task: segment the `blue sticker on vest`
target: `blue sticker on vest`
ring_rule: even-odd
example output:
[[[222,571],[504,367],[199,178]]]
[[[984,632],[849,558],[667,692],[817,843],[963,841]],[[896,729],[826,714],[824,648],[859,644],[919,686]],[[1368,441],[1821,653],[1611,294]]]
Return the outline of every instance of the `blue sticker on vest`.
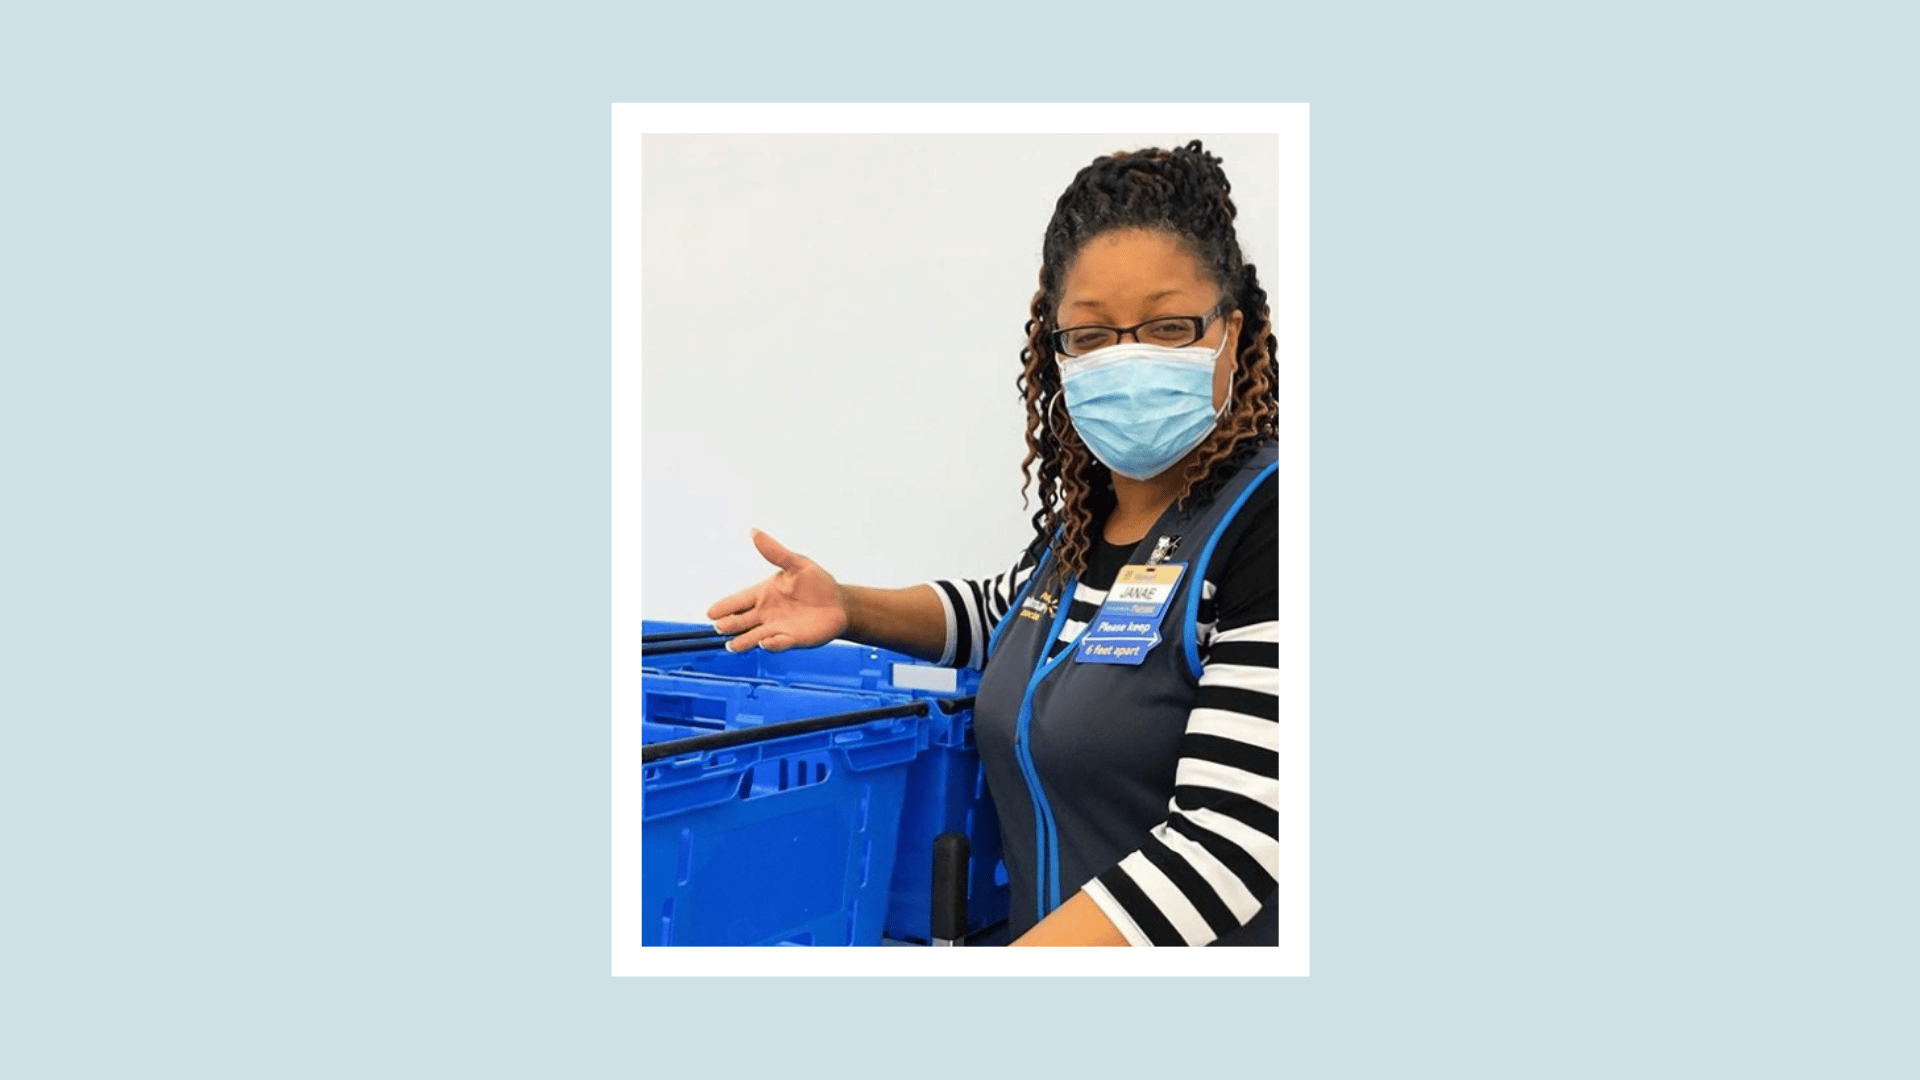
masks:
[[[1080,638],[1075,657],[1077,663],[1139,665],[1162,639],[1159,630],[1186,564],[1132,565],[1122,568],[1102,605]]]

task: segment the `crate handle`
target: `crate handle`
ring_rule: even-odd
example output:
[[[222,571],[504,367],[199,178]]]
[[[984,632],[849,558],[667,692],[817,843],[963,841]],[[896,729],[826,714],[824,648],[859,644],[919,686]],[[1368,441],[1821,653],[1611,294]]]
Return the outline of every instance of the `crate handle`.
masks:
[[[642,635],[641,640],[642,645],[730,636],[715,629],[708,629],[685,631],[660,632]]]
[[[931,902],[929,931],[930,944],[936,946],[956,946],[962,944],[966,932],[970,843],[965,833],[951,831],[942,833],[935,838],[932,851]]]
[[[729,747],[787,736],[811,733],[878,720],[929,715],[928,702],[919,701],[907,704],[801,719],[688,737],[646,745],[642,750],[642,762]]]
[[[710,636],[698,639],[691,639],[658,643],[650,643],[647,639],[643,639],[641,649],[641,657],[708,651],[723,649],[731,638],[724,636]]]

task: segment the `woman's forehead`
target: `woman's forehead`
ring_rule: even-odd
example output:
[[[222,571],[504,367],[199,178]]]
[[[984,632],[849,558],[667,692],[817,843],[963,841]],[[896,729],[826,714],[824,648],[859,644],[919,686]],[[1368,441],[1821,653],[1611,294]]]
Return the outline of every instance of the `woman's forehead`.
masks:
[[[1197,258],[1177,239],[1161,231],[1125,230],[1097,235],[1084,246],[1063,277],[1059,302],[1060,311],[1088,312],[1178,302],[1203,302],[1211,299],[1215,289]]]

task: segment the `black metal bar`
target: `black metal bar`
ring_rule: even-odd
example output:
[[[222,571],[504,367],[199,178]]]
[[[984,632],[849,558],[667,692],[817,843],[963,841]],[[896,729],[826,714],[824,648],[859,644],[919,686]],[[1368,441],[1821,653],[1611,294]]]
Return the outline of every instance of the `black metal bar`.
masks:
[[[712,637],[699,640],[690,640],[650,645],[642,643],[641,652],[642,657],[666,655],[684,653],[723,650],[730,639],[722,637]]]
[[[943,699],[935,699],[943,712],[951,715],[974,707],[976,697],[971,695],[957,698]]]
[[[649,744],[643,747],[642,763],[689,753],[703,752],[793,735],[805,734],[877,720],[928,715],[928,702],[919,701],[905,704],[736,729]]]
[[[677,641],[702,639],[729,636],[713,629],[666,632],[644,635],[640,638],[642,645],[656,644]]]

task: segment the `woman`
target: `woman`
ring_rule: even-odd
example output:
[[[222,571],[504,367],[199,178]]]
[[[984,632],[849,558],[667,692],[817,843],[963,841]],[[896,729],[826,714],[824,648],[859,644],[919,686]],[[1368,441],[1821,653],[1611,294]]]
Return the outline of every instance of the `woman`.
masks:
[[[939,581],[893,590],[841,585],[821,567],[756,530],[754,544],[780,572],[708,609],[732,650],[805,648],[843,637],[948,664],[983,668],[974,726],[1001,823],[1016,945],[1271,945],[1276,943],[1278,618],[1275,347],[1266,294],[1238,246],[1229,184],[1218,159],[1195,141],[1177,149],[1114,153],[1083,168],[1059,200],[1047,231],[1019,380],[1028,415],[1025,473],[1039,496],[1034,539],[1012,569],[992,579]]]

